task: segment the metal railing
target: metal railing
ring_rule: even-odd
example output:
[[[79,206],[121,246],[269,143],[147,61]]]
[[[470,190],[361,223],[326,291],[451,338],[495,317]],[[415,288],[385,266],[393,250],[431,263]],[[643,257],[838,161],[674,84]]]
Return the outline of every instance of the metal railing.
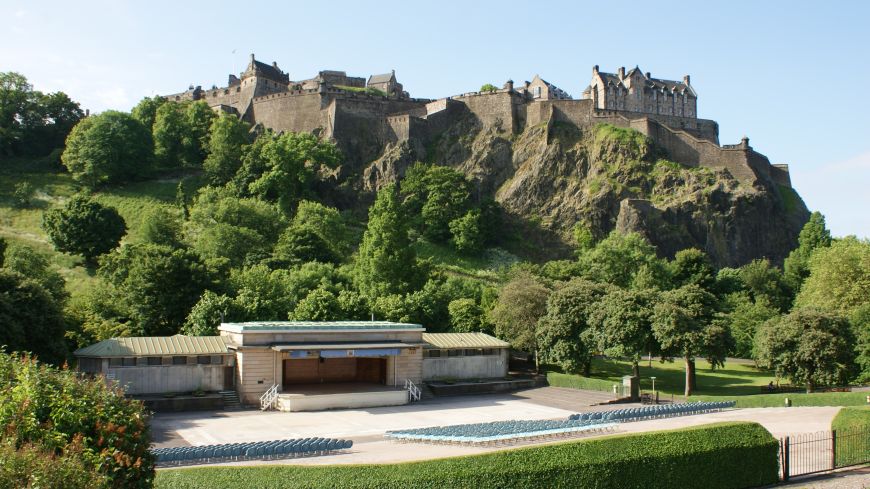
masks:
[[[409,399],[411,402],[418,401],[421,399],[422,392],[420,388],[415,385],[410,379],[406,379],[405,384],[405,388],[409,394]]]
[[[819,473],[859,464],[870,463],[870,429],[852,429],[850,430],[837,430],[791,435],[780,439],[780,473],[782,480],[787,481],[792,477]]]
[[[265,411],[266,410],[274,408],[276,402],[278,398],[278,384],[273,384],[260,398],[260,409]]]

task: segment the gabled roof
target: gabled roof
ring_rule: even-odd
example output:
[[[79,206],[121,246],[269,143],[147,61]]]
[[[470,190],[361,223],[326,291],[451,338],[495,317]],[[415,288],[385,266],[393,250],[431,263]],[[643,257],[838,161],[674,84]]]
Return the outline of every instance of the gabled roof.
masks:
[[[109,357],[142,356],[199,355],[212,355],[227,354],[228,350],[221,336],[195,336],[175,335],[160,337],[135,337],[113,338],[76,350],[73,355],[80,357]]]
[[[402,330],[419,331],[423,329],[422,325],[410,323],[400,323],[385,321],[264,321],[258,322],[223,323],[219,326],[219,330],[237,333],[257,332],[304,331],[354,331],[377,330]]]
[[[394,72],[391,73],[372,75],[369,77],[368,84],[379,83],[387,83],[394,79]]]
[[[478,348],[509,348],[510,344],[487,334],[478,332],[471,333],[423,333],[422,338],[424,342],[429,344],[423,348],[435,349]]]

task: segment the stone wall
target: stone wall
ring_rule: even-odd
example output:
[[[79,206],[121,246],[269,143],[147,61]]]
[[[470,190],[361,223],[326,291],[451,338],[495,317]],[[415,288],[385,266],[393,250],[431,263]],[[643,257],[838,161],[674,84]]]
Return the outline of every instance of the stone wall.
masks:
[[[463,103],[469,112],[475,116],[484,127],[497,126],[508,132],[514,132],[519,129],[515,115],[515,107],[520,103],[520,96],[505,90],[500,90],[495,92],[477,92],[465,94],[452,98]]]
[[[460,380],[473,379],[504,378],[508,372],[508,349],[500,349],[498,355],[461,356],[453,357],[423,358],[423,381],[453,379]]]

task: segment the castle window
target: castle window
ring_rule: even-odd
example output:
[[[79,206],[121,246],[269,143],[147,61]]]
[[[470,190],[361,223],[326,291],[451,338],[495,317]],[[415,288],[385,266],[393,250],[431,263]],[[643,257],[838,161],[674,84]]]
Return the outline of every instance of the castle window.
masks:
[[[540,98],[541,96],[541,87],[539,86],[534,88],[534,97],[536,98]]]

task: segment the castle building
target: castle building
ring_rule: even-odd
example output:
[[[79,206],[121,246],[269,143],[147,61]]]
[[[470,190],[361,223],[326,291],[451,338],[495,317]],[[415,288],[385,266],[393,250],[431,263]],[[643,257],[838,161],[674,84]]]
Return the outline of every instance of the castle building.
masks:
[[[583,93],[583,99],[592,99],[594,108],[600,109],[625,111],[692,118],[697,118],[697,95],[690,83],[690,76],[684,75],[683,82],[653,78],[649,72],[643,73],[638,66],[626,72],[624,67],[620,67],[617,73],[606,73],[599,70],[599,65],[594,65],[591,83]]]

